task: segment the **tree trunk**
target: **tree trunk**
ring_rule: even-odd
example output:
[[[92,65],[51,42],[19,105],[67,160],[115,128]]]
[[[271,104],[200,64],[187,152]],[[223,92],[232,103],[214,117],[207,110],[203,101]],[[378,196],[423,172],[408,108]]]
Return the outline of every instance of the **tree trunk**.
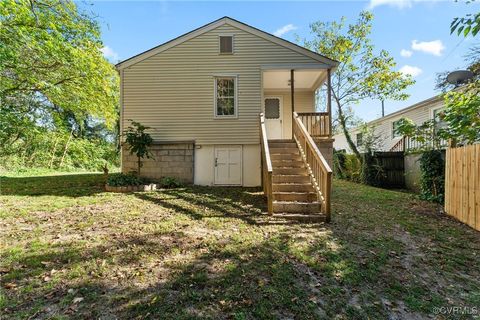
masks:
[[[137,176],[140,177],[141,163],[141,157],[137,157]]]
[[[66,143],[64,150],[59,166],[59,168],[61,168],[63,164],[64,159],[66,155],[68,148],[70,142],[73,134],[73,126],[72,129],[70,133],[69,137]]]
[[[346,138],[348,144],[350,148],[353,152],[361,164],[362,162],[362,157],[351,137],[350,133],[347,128],[346,125],[346,120],[344,115],[342,109],[341,105],[337,102],[338,116],[341,127]]]
[[[51,158],[49,164],[49,166],[47,166],[51,169],[52,168],[55,157],[55,155],[57,144],[59,140],[59,137],[56,137],[52,152],[51,153]]]

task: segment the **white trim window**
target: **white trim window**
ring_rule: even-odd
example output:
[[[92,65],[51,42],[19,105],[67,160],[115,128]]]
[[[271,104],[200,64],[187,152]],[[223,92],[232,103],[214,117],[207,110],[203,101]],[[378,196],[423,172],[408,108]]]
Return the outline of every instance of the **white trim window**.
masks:
[[[446,128],[448,125],[442,118],[445,108],[443,107],[439,107],[431,110],[431,117],[434,122],[434,127],[435,131]]]
[[[402,136],[400,132],[398,132],[398,128],[401,119],[397,120],[392,122],[392,139],[394,139]]]
[[[215,100],[214,102],[215,106],[215,110],[214,110],[216,118],[232,118],[237,117],[237,76],[216,76],[215,79]]]
[[[356,136],[356,145],[359,147],[363,146],[363,133],[359,132],[361,133],[357,133]]]

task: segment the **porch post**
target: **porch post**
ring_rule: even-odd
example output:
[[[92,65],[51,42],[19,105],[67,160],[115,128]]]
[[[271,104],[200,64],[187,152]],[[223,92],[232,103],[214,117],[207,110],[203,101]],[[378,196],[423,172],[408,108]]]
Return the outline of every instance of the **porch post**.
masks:
[[[293,114],[294,111],[295,113],[295,104],[294,85],[294,69],[291,69],[290,72],[290,77],[291,95],[291,111],[292,121],[291,125],[292,129],[292,140],[293,138],[293,121],[295,121]]]
[[[332,131],[332,121],[331,102],[331,69],[327,69],[327,110],[329,118],[329,123],[328,121],[329,129],[329,137],[331,137]]]

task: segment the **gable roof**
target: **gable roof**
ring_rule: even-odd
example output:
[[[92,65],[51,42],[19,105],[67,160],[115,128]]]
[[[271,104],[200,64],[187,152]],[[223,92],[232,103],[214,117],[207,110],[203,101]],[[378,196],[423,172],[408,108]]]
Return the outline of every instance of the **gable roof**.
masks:
[[[221,18],[196,29],[148,50],[127,59],[116,64],[116,68],[120,70],[124,69],[150,57],[184,42],[207,32],[225,24],[231,25],[239,29],[250,33],[287,48],[291,50],[309,57],[324,64],[328,67],[334,68],[338,66],[339,62],[322,55],[286,40],[236,20],[226,16]]]

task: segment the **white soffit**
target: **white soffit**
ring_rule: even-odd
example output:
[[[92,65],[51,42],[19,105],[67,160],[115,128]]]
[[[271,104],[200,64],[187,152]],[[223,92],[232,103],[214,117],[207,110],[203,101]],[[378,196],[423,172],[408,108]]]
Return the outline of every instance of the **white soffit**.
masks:
[[[294,89],[316,89],[319,84],[320,79],[325,76],[326,70],[320,70],[311,69],[307,70],[294,70]],[[290,70],[269,70],[263,72],[263,89],[290,89],[290,77],[291,75]]]

